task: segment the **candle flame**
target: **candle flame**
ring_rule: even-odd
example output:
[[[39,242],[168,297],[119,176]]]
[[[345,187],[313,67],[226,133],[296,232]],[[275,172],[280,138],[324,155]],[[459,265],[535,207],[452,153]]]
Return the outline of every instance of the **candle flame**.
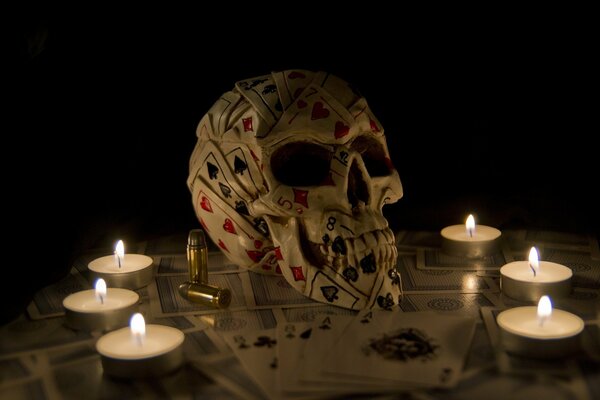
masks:
[[[542,326],[545,320],[549,318],[551,316],[552,312],[552,306],[550,298],[545,295],[540,298],[540,299],[538,303],[537,314],[538,319],[540,326]]]
[[[535,278],[540,269],[539,260],[539,255],[537,250],[534,246],[530,249],[529,256],[529,265],[533,272]]]
[[[105,280],[101,278],[100,278],[96,281],[95,286],[95,294],[98,301],[103,304],[106,296],[107,290],[107,288]]]
[[[472,214],[470,214],[467,218],[465,223],[467,234],[469,234],[470,237],[472,237],[475,230],[475,223],[474,218]]]
[[[122,264],[122,261],[124,257],[125,252],[124,249],[124,244],[122,240],[119,240],[116,245],[115,248],[115,256],[118,267],[121,268]]]
[[[146,329],[145,321],[143,315],[140,313],[135,313],[130,320],[130,329],[132,337],[140,346],[143,341],[145,335]]]

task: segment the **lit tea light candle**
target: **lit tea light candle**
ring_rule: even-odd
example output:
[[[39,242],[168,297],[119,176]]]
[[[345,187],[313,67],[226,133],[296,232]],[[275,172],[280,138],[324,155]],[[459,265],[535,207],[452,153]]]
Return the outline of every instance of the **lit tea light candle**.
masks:
[[[127,289],[113,288],[107,288],[104,279],[98,279],[95,284],[95,289],[86,290],[75,293],[68,296],[63,300],[63,305],[65,312],[66,323],[73,328],[88,331],[99,331],[120,328],[127,325],[129,317],[132,313],[136,311],[139,299],[139,295],[133,291]]]
[[[497,253],[499,249],[499,240],[501,235],[501,231],[495,228],[484,225],[476,225],[473,215],[469,215],[464,225],[454,225],[446,227],[441,230],[442,240],[442,249],[446,254],[471,258],[477,258],[491,255]]]
[[[182,346],[184,339],[184,334],[178,329],[166,326],[152,324],[146,325],[142,314],[135,314],[131,317],[130,326],[106,334],[97,341],[96,348],[100,354],[104,372],[109,375],[122,378],[132,378],[155,377],[166,374],[180,367],[184,361]]]
[[[567,356],[576,352],[580,349],[580,334],[584,328],[584,321],[578,316],[563,310],[552,309],[551,301],[548,296],[541,296],[537,307],[533,306],[517,307],[499,313],[496,320],[500,328],[500,336],[502,344],[508,352],[524,356],[539,358],[558,358]]]
[[[125,254],[124,244],[120,239],[116,245],[115,251],[113,256],[103,256],[92,261],[87,265],[90,271],[93,279],[103,278],[110,287],[136,289],[146,286],[150,283],[153,277],[153,259],[149,256],[138,254]]]
[[[566,297],[570,294],[572,287],[572,270],[566,266],[551,262],[543,261],[539,261],[539,254],[536,248],[532,247],[529,253],[529,257],[528,261],[518,261],[509,263],[500,268],[501,278],[501,288],[503,294],[512,298],[523,301],[530,301],[534,302],[544,295],[548,295],[554,298]]]

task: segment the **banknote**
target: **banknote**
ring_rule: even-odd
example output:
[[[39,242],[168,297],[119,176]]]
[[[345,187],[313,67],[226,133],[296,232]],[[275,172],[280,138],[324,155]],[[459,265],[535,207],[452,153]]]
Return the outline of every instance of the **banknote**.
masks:
[[[156,273],[159,275],[167,275],[188,274],[188,264],[186,255],[173,255],[169,256],[155,256],[155,262],[158,268]],[[244,271],[239,266],[230,262],[221,251],[216,252],[208,252],[208,274],[215,274],[239,272]]]
[[[29,320],[24,314],[22,316],[0,328],[0,356],[11,355],[19,353],[30,353],[42,349],[46,349],[72,345],[79,342],[86,341],[92,341],[96,339],[92,334],[81,331],[76,331],[66,327],[64,323],[64,317],[50,318],[35,320]]]
[[[234,395],[241,399],[256,400],[264,400],[265,396],[260,388],[247,373],[237,358],[231,353],[220,355],[216,357],[207,357],[191,360],[190,365],[209,377],[215,382],[224,387]],[[230,397],[223,397],[224,400]],[[214,398],[209,395],[208,398]]]
[[[401,276],[403,289],[404,293],[435,292],[450,292],[475,293],[487,291],[498,292],[499,288],[493,281],[485,277],[479,276],[474,271],[432,269],[418,269],[416,265],[416,256],[406,255],[399,255],[397,262],[397,269]]]
[[[416,267],[419,269],[444,270],[458,270],[467,271],[490,270],[497,270],[508,262],[512,260],[511,256],[503,251],[490,256],[472,259],[456,256],[446,254],[440,250],[434,249],[429,250],[425,249],[417,249],[416,254],[417,254]]]
[[[277,275],[265,275],[249,272],[240,274],[248,308],[261,308],[307,306],[313,305],[318,303],[311,299],[306,297],[289,285],[283,276]]]
[[[419,294],[413,293],[404,295],[400,304],[400,310],[405,312],[426,311],[431,311],[453,313],[469,316],[480,319],[480,307],[487,307],[496,306],[500,304],[497,296],[492,293],[425,293]]]
[[[231,332],[238,332],[246,330],[274,329],[277,325],[277,320],[274,314],[276,310],[266,309],[257,309],[259,310],[222,311],[193,316],[193,318],[220,333]]]
[[[214,313],[215,308],[196,303],[191,302],[181,296],[178,291],[178,286],[186,281],[190,278],[186,275],[170,275],[168,276],[156,276],[154,281],[148,287],[148,292],[150,296],[150,306],[151,312],[154,317],[172,316],[179,315],[194,315],[206,313]],[[240,274],[213,274],[209,276],[209,284],[217,287],[230,289],[232,298],[228,310],[238,310],[246,308],[246,303],[241,281]]]
[[[402,230],[395,233],[396,244],[400,251],[404,250],[406,248],[412,249],[416,248],[435,249],[439,249],[442,243],[440,231],[412,231]]]
[[[61,316],[65,313],[62,303],[64,298],[73,293],[91,288],[89,282],[85,280],[77,270],[73,268],[67,276],[57,282],[46,287],[40,290],[34,295],[32,300],[26,309],[31,319],[37,319]]]

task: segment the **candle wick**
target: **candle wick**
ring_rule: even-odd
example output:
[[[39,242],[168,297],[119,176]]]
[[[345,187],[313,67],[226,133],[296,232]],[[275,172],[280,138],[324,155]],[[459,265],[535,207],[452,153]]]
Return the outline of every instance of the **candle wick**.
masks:
[[[117,255],[118,264],[118,268],[121,269],[121,259],[119,255]]]
[[[537,272],[536,271],[536,270],[530,262],[529,265],[531,269],[533,272],[534,277],[536,277]]]
[[[101,304],[104,304],[104,297],[101,295],[99,295],[100,300]]]
[[[543,327],[543,325],[546,319],[546,317],[540,317],[539,320],[539,326],[542,327]]]
[[[137,334],[136,337],[138,345],[139,346],[141,347],[143,343],[142,336],[141,334]]]
[[[469,235],[471,237],[473,237],[473,229],[469,228],[471,229],[468,229]]]

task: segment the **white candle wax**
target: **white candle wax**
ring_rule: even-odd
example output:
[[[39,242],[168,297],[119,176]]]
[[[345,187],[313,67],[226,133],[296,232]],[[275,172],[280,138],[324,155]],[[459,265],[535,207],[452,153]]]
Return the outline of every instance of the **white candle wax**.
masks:
[[[571,269],[563,265],[546,261],[539,261],[539,268],[532,268],[529,261],[515,261],[505,265],[500,268],[502,293],[507,296],[518,300],[536,302],[543,295],[548,295],[554,298],[562,298],[568,296],[571,291],[571,283],[573,274]]]
[[[179,329],[161,325],[150,324],[146,326],[145,335],[140,345],[135,339],[129,327],[123,328],[109,333],[101,337],[96,344],[97,349],[100,354],[106,357],[119,360],[139,360],[157,357],[168,353],[176,349],[183,343],[184,335]]]
[[[119,268],[114,255],[105,256],[95,259],[88,264],[88,268],[92,271],[105,274],[115,274],[133,272],[138,271],[151,266],[153,262],[152,258],[145,255],[137,254],[125,254],[121,259],[121,268]]]
[[[551,316],[540,323],[537,312],[537,307],[533,306],[526,306],[524,307],[518,307],[503,311],[497,316],[497,322],[501,329],[516,335],[528,338],[544,340],[551,339],[561,339],[575,336],[582,332],[584,325],[583,319],[573,314],[563,310],[553,309]]]
[[[442,229],[441,234],[445,239],[456,241],[471,243],[477,243],[491,241],[498,239],[501,235],[501,231],[492,227],[484,225],[477,225],[471,236],[465,227],[465,225],[452,225]]]
[[[108,312],[129,307],[136,304],[139,300],[139,295],[131,290],[116,288],[108,288],[102,302],[97,298],[94,289],[86,290],[75,293],[68,296],[63,300],[63,306],[67,309],[81,313],[95,313]]]
[[[539,268],[534,275],[528,261],[515,261],[507,264],[500,268],[501,275],[512,278],[517,281],[547,283],[564,281],[572,278],[573,273],[571,269],[563,265],[552,262],[544,261],[539,261]]]
[[[446,227],[441,230],[442,242],[442,250],[446,253],[450,255],[472,258],[476,258],[493,255],[498,251],[498,243],[501,235],[501,231],[495,228],[484,225],[475,225],[474,218],[470,214],[465,225],[454,225]]]

